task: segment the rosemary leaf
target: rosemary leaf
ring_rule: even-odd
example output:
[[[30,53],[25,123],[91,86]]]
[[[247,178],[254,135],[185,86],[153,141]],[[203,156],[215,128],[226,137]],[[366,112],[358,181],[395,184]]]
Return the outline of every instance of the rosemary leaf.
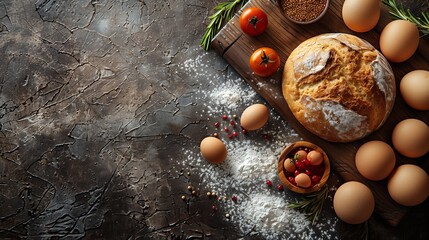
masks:
[[[316,222],[323,209],[325,199],[326,199],[329,193],[329,190],[326,184],[319,191],[310,195],[306,196],[303,198],[298,202],[292,203],[288,205],[289,208],[294,209],[298,209],[303,210],[306,215],[307,219],[309,219],[313,225]]]
[[[409,21],[415,24],[422,34],[421,37],[423,37],[429,34],[429,14],[424,12],[422,12],[419,16],[415,16],[411,11],[410,9],[405,9],[403,5],[398,5],[396,1],[397,0],[382,0],[383,4],[386,5],[389,10],[390,14],[395,18]]]
[[[241,7],[249,0],[231,0],[222,2],[215,6],[214,9],[215,13],[209,17],[210,22],[207,27],[206,31],[203,36],[200,43],[202,47],[206,50],[210,50],[210,44],[213,38],[219,31],[224,23],[232,18],[237,7]]]

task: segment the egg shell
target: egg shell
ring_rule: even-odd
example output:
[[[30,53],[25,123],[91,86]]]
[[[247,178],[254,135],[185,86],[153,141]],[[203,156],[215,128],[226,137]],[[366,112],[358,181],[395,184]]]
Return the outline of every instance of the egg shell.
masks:
[[[240,119],[240,123],[243,128],[247,130],[256,130],[262,128],[267,122],[269,118],[269,111],[267,107],[263,104],[253,104],[245,109],[242,114]]]
[[[320,165],[323,161],[323,154],[318,151],[314,150],[312,150],[307,155],[307,159],[310,161],[311,165],[315,165],[313,166]]]
[[[206,137],[201,141],[200,146],[200,151],[202,155],[208,162],[215,163],[219,163],[223,162],[226,158],[227,156],[227,152],[225,144],[219,139],[214,137]]]
[[[308,175],[304,173],[301,173],[296,176],[295,175],[295,180],[296,184],[300,187],[307,188],[311,186],[311,179]]]
[[[351,224],[359,224],[364,222],[368,220],[371,216],[374,210],[375,206],[375,202],[374,197],[370,189],[365,185],[359,182],[355,181],[351,181],[343,184],[339,187],[335,193],[333,201],[334,210],[338,217],[345,222]]]
[[[415,24],[408,21],[402,20],[394,20],[384,27],[380,36],[380,47],[381,51],[386,58],[390,61],[399,63],[407,60],[414,54],[418,47],[419,43],[419,33],[418,29]]]
[[[295,153],[294,158],[294,159],[298,161],[302,161],[306,159],[307,157],[307,152],[303,150],[299,150]]]
[[[294,172],[296,169],[295,162],[290,158],[286,158],[288,159],[285,159],[284,163],[284,167],[286,170],[286,171],[290,172]]]
[[[361,146],[356,153],[355,158],[355,163],[358,170],[361,175],[366,178],[370,180],[376,181],[384,179],[388,177],[393,170],[396,163],[396,159],[394,151],[387,143],[380,141],[369,141]]]
[[[345,0],[342,9],[342,14],[343,20],[347,27],[352,30],[356,32],[365,32],[369,31],[376,26],[380,17],[380,5],[379,0]]]
[[[426,154],[429,150],[429,127],[423,121],[416,119],[405,119],[397,124],[393,130],[392,135],[392,142],[396,150],[401,154],[407,157],[412,158],[417,158],[422,156]]]
[[[415,165],[411,164],[405,164],[398,167],[394,172],[389,179],[388,184],[388,191],[391,197],[398,203],[405,206],[414,206],[419,204],[425,201],[429,195],[429,177],[427,173],[421,168]]]
[[[429,71],[423,70],[415,70],[406,74],[402,79],[400,83],[400,91],[403,98],[406,103],[413,108],[417,110],[429,110]]]

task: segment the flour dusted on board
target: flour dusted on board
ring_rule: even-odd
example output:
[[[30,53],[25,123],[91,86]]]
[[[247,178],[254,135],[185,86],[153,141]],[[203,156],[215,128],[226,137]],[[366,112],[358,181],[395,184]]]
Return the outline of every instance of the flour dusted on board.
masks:
[[[237,84],[237,81],[228,81],[219,85],[218,89],[209,93],[209,98],[213,101],[214,105],[207,105],[209,112],[214,114],[219,113],[219,108],[223,108],[226,110],[234,111],[241,106],[252,101],[257,93],[248,91],[242,89],[241,85]]]
[[[278,191],[276,187],[280,182],[277,176],[277,159],[284,147],[289,144],[300,139],[287,123],[278,116],[274,111],[270,109],[270,118],[268,122],[262,129],[245,134],[241,133],[236,137],[228,139],[228,134],[222,131],[222,125],[228,125],[228,121],[222,121],[220,116],[227,113],[230,118],[235,113],[238,117],[244,109],[254,103],[264,103],[263,99],[242,79],[232,73],[226,76],[222,75],[207,77],[204,73],[204,69],[211,61],[209,54],[205,53],[196,59],[185,61],[182,69],[196,77],[200,87],[196,95],[196,102],[207,110],[201,113],[201,117],[213,124],[208,124],[206,131],[210,134],[218,133],[220,138],[225,144],[228,151],[227,159],[221,164],[210,164],[200,156],[198,145],[191,149],[184,149],[184,154],[186,158],[182,163],[184,167],[192,168],[194,173],[200,176],[200,188],[214,192],[221,198],[218,202],[219,211],[228,214],[228,219],[242,231],[243,235],[257,235],[264,239],[296,239],[300,238],[313,239],[336,239],[335,229],[336,221],[332,222],[325,220],[322,215],[317,225],[311,225],[303,213],[287,208],[288,204],[296,200],[296,196],[287,191]],[[204,88],[208,82],[216,87],[208,89]],[[212,125],[217,121],[222,124],[218,129]],[[272,181],[271,188],[265,184],[266,180]],[[240,129],[239,125],[235,127],[229,126],[231,130]],[[231,200],[232,195],[238,198],[236,202]],[[238,119],[231,119],[238,122]]]

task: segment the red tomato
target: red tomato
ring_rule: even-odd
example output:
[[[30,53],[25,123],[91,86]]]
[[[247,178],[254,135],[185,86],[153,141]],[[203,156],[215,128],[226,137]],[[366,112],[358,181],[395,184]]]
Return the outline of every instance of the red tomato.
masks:
[[[240,16],[240,26],[243,32],[251,36],[256,36],[262,34],[265,30],[267,26],[268,22],[268,18],[266,14],[260,9],[256,7],[252,7],[244,10]]]
[[[280,59],[276,51],[270,48],[264,47],[258,49],[251,55],[250,60],[250,67],[255,74],[262,77],[267,77],[271,75],[277,71],[279,69],[280,65]]]

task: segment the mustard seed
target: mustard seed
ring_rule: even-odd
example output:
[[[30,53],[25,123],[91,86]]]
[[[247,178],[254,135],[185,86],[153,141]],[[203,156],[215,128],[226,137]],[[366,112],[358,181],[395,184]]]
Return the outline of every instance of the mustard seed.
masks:
[[[281,7],[284,13],[291,19],[298,22],[306,22],[311,21],[317,18],[322,13],[326,6],[328,0],[281,0]]]

